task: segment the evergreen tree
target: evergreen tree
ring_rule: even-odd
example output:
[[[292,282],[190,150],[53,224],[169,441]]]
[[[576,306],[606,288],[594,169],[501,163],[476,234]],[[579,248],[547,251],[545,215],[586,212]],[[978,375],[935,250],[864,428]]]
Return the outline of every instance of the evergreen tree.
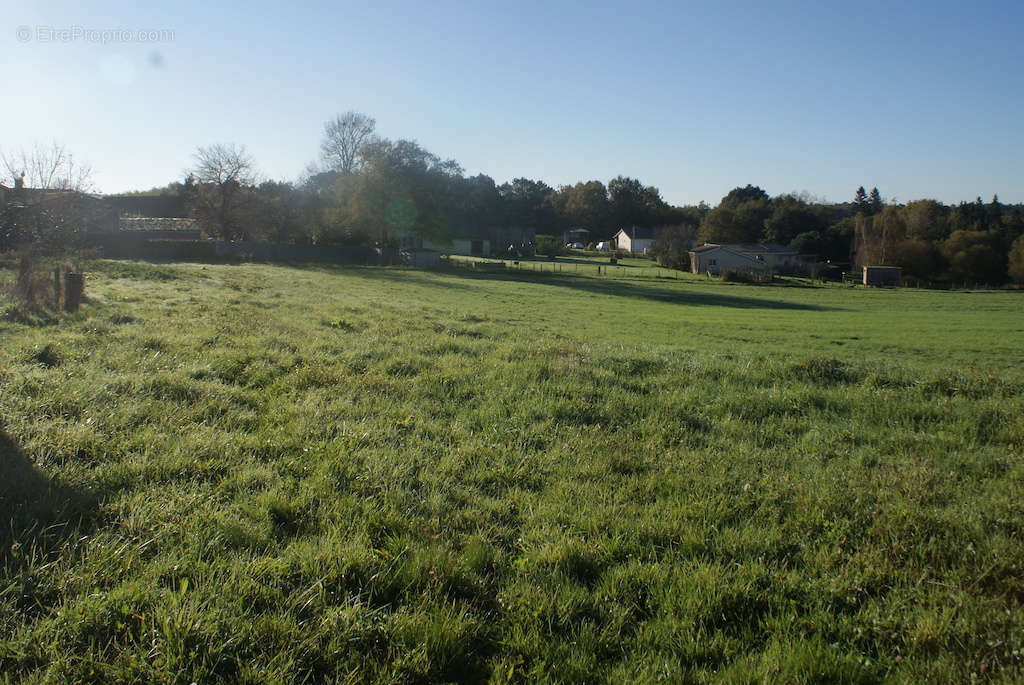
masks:
[[[876,214],[882,211],[883,207],[883,202],[877,187],[874,187],[871,192],[869,201],[870,211],[871,214]]]
[[[869,201],[864,187],[860,186],[857,190],[853,202],[855,212],[867,212]]]
[[[1003,208],[999,200],[997,195],[993,195],[992,201],[986,208],[989,229],[998,229],[1001,223],[1001,218],[1003,214]]]

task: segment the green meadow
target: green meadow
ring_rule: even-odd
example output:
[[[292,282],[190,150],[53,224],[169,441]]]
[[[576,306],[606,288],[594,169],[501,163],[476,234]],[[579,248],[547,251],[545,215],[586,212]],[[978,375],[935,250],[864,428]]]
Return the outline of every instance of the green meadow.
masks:
[[[85,264],[87,303],[79,313],[38,321],[7,305],[0,322],[0,682],[399,682],[1014,682],[1024,676],[1024,294],[819,286],[792,281],[769,285],[731,284],[696,276],[630,278],[588,271],[538,272],[96,262]]]

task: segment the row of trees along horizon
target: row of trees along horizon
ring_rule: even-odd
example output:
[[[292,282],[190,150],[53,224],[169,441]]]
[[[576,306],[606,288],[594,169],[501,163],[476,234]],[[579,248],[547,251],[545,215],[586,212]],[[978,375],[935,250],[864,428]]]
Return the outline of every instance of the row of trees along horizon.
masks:
[[[487,175],[466,176],[456,160],[444,160],[410,140],[391,140],[377,136],[373,117],[348,111],[325,124],[319,159],[298,183],[258,179],[254,160],[242,145],[215,145],[196,149],[194,166],[184,181],[128,195],[178,195],[208,236],[226,240],[259,240],[288,243],[363,245],[392,245],[409,233],[441,244],[453,236],[468,236],[477,228],[533,228],[538,236],[558,236],[571,227],[587,227],[594,242],[611,238],[619,228],[648,227],[659,229],[657,257],[663,266],[686,269],[692,244],[774,242],[825,261],[857,267],[869,264],[900,266],[908,277],[920,280],[1001,284],[1011,281],[1024,284],[1024,205],[1002,205],[997,197],[951,206],[927,198],[902,204],[886,203],[878,189],[858,188],[851,202],[825,203],[795,192],[771,197],[762,188],[750,184],[731,190],[717,205],[673,206],[664,201],[657,188],[621,175],[606,183],[594,180],[554,188],[539,180],[520,178],[498,185]],[[10,176],[18,167],[4,158]]]

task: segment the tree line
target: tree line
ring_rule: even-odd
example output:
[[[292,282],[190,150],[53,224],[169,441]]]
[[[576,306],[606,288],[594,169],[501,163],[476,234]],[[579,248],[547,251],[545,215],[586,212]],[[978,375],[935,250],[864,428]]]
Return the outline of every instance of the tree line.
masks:
[[[289,243],[395,246],[412,239],[438,243],[492,229],[528,242],[538,235],[559,235],[573,226],[587,228],[594,242],[610,239],[619,228],[650,227],[659,229],[658,257],[665,265],[686,268],[693,244],[774,242],[829,263],[854,268],[870,264],[901,266],[908,277],[926,281],[964,281],[996,285],[1011,281],[1024,283],[1024,206],[1001,204],[997,197],[951,206],[927,199],[901,204],[885,201],[877,188],[858,187],[850,202],[825,203],[803,194],[790,193],[774,196],[751,184],[733,189],[715,205],[671,206],[655,187],[628,176],[551,187],[543,181],[520,177],[499,185],[488,175],[468,176],[455,160],[441,158],[409,139],[390,140],[377,135],[375,119],[359,112],[348,112],[325,122],[319,156],[297,183],[260,179],[255,161],[243,146],[220,144],[196,148],[193,165],[184,181],[136,194],[179,196],[207,235],[229,241],[254,240]],[[86,188],[87,177],[61,147],[54,153],[3,157],[6,174],[20,183],[27,171],[38,184],[55,178],[60,189]],[[0,222],[0,244],[13,244],[12,216],[26,217],[26,212],[6,212]]]
[[[455,160],[444,160],[410,140],[391,140],[375,135],[375,120],[365,115],[349,112],[326,123],[319,160],[308,168],[305,177],[297,184],[255,180],[254,162],[243,147],[222,145],[198,148],[194,167],[185,182],[148,192],[182,194],[208,234],[227,240],[255,239],[326,244],[395,244],[409,235],[434,241],[467,234],[478,228],[520,231],[522,235],[559,234],[572,227],[586,227],[597,240],[608,238],[621,226],[667,225],[700,219],[693,209],[673,207],[664,201],[658,189],[622,175],[606,184],[596,180],[553,188],[540,180],[517,178],[499,185],[485,173],[469,177]]]

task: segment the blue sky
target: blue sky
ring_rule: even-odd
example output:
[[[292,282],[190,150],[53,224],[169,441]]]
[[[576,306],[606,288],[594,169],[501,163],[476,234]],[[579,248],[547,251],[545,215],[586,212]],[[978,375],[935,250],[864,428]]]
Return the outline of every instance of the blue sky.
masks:
[[[8,152],[57,139],[94,167],[94,181],[102,192],[147,188],[182,179],[197,146],[220,142],[245,144],[268,179],[296,180],[317,154],[324,121],[351,109],[376,117],[381,136],[414,139],[440,157],[457,159],[470,174],[486,173],[500,183],[521,175],[556,185],[627,175],[658,187],[671,204],[715,203],[733,187],[753,183],[773,194],[801,190],[828,201],[848,200],[861,184],[899,202],[928,197],[951,203],[997,193],[1004,202],[1024,202],[1024,2],[678,3],[524,2],[492,4],[463,2],[249,3],[242,9],[178,0],[155,7],[114,2],[23,4],[5,10],[0,25],[4,101],[0,109],[0,149]],[[102,30],[169,30],[155,41],[103,40]],[[43,40],[48,27],[76,32],[68,39]]]

